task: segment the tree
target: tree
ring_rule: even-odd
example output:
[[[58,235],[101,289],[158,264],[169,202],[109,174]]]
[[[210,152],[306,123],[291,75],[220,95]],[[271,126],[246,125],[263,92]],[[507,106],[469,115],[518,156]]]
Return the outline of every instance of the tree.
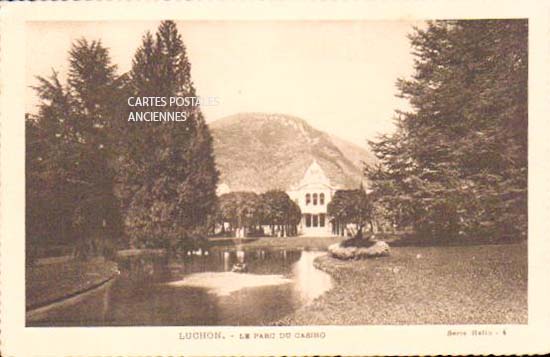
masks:
[[[66,178],[66,159],[67,153],[64,149],[65,143],[62,135],[65,131],[62,124],[65,118],[70,115],[69,99],[55,72],[49,79],[39,78],[40,85],[36,87],[41,102],[38,115],[26,115],[26,226],[26,234],[27,252],[30,253],[40,245],[48,243],[63,243],[70,242],[74,237],[71,231],[71,215],[74,203],[66,190],[63,195],[63,183],[67,183]]]
[[[253,229],[261,224],[261,211],[262,203],[260,202],[260,198],[255,192],[230,192],[220,196],[219,201],[220,219],[220,223],[228,222],[230,226],[230,230],[233,231],[237,229]]]
[[[410,37],[415,57],[415,73],[410,80],[398,80],[399,96],[409,100],[412,110],[408,112],[396,112],[397,131],[370,143],[381,164],[376,167],[368,167],[366,171],[378,200],[391,214],[393,221],[402,226],[410,225],[420,235],[428,239],[451,240],[463,237],[491,237],[495,239],[512,236],[526,236],[527,205],[527,22],[523,20],[479,20],[475,21],[444,21],[430,22],[425,30],[416,29]]]
[[[205,235],[209,219],[215,212],[216,200],[215,192],[218,176],[213,157],[212,140],[209,130],[198,107],[178,107],[171,105],[161,107],[152,105],[137,108],[128,106],[127,111],[185,111],[187,120],[183,122],[139,123],[128,122],[123,129],[125,139],[120,172],[121,190],[124,196],[127,230],[136,245],[171,247],[182,246],[179,241]],[[182,39],[173,21],[163,21],[154,38],[149,32],[144,36],[142,44],[135,54],[131,71],[128,75],[127,90],[129,96],[140,97],[196,97],[190,74],[190,65]]]
[[[114,243],[121,236],[121,224],[118,201],[114,192],[114,164],[116,150],[111,129],[115,118],[119,82],[116,75],[116,66],[111,64],[107,49],[100,42],[81,39],[74,43],[69,53],[69,67],[67,84],[63,87],[55,71],[49,79],[38,77],[39,85],[35,87],[41,101],[38,114],[34,116],[27,116],[27,211],[29,243],[41,235],[53,237],[59,242],[69,242],[75,244],[75,256],[85,257],[91,254],[113,254]]]
[[[299,207],[284,191],[276,190],[271,190],[261,194],[260,198],[263,204],[262,209],[262,214],[263,222],[271,227],[272,234],[276,229],[284,236],[291,236],[297,234],[297,225],[299,224],[301,217],[301,211]]]
[[[344,227],[350,223],[356,225],[356,237],[362,237],[362,233],[365,226],[369,223],[371,232],[374,230],[374,207],[371,200],[363,188],[350,190],[337,190],[332,199],[327,206],[327,212],[335,221],[337,227]]]

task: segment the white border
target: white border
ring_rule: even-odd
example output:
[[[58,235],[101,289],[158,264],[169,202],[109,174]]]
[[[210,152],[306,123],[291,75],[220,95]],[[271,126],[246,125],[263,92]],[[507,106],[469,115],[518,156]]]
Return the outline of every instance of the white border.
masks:
[[[550,352],[550,302],[548,270],[550,264],[549,185],[550,141],[545,137],[549,131],[549,83],[550,3],[538,1],[408,1],[268,1],[264,2],[242,1],[156,2],[152,1],[118,2],[47,2],[2,4],[0,10],[0,45],[1,187],[1,285],[1,351],[5,356],[165,356],[188,355],[341,355],[390,354],[394,355],[429,354],[516,354]],[[24,179],[25,21],[53,20],[91,21],[176,19],[181,20],[334,20],[357,19],[414,20],[439,18],[529,18],[530,29],[529,66],[529,325],[479,326],[487,330],[507,328],[507,336],[477,337],[447,337],[447,330],[470,329],[474,326],[444,325],[382,326],[260,327],[205,327],[24,328]],[[328,337],[322,340],[279,340],[275,342],[247,340],[202,340],[186,342],[178,339],[178,333],[193,330],[246,332],[269,331],[324,331]]]

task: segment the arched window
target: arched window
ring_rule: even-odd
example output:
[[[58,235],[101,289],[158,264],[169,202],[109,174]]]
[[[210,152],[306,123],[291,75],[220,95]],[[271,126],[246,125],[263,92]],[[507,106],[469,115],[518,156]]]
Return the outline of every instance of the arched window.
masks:
[[[317,205],[317,193],[314,193],[313,196],[313,205]]]
[[[325,198],[324,193],[320,193],[319,198],[320,205],[324,205],[325,201]]]
[[[311,196],[308,192],[308,194],[306,194],[305,199],[306,205],[309,205],[311,201]]]

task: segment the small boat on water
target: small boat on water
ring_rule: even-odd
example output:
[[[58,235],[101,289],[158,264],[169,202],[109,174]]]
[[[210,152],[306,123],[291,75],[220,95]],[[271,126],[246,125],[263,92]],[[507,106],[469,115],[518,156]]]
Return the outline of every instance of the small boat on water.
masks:
[[[233,272],[242,273],[247,272],[247,265],[244,263],[235,263],[232,268],[231,271]]]

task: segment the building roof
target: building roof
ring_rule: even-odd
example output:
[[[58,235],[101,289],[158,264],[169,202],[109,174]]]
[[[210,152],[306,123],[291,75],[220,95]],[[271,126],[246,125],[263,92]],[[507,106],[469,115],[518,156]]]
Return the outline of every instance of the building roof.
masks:
[[[330,182],[330,181],[321,167],[315,159],[310,166],[309,166],[300,182],[292,187],[291,186],[291,190],[297,190],[305,186],[314,185],[323,185],[333,189],[333,187]]]

